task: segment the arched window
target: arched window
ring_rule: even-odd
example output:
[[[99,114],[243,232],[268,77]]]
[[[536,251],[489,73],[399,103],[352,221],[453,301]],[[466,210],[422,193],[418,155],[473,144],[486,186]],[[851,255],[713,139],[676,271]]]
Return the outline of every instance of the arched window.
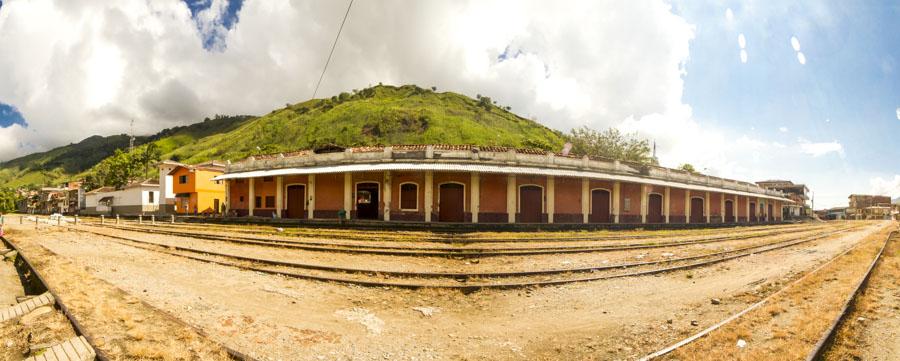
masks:
[[[418,185],[415,183],[404,183],[400,185],[400,206],[401,210],[412,210],[414,211],[418,209]]]

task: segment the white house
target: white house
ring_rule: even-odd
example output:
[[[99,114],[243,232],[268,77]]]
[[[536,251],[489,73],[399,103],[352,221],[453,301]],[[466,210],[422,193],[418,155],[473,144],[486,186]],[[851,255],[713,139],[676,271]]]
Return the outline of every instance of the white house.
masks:
[[[156,214],[160,213],[160,186],[158,182],[154,180],[147,180],[147,181],[131,183],[120,190],[116,190],[111,187],[104,187],[86,193],[85,198],[85,206],[84,214],[119,214],[123,215]]]
[[[159,174],[159,188],[160,198],[159,202],[162,213],[174,213],[176,201],[174,192],[173,191],[173,178],[170,174],[174,169],[180,166],[187,166],[184,164],[169,160],[158,162]]]

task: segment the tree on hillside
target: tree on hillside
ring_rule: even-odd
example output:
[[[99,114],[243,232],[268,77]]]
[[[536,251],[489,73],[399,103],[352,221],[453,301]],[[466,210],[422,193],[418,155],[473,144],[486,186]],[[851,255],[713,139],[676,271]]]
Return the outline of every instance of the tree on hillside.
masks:
[[[692,173],[696,173],[696,170],[693,165],[686,163],[679,166],[678,169]]]
[[[147,177],[151,166],[160,160],[161,151],[152,143],[138,148],[130,152],[125,152],[120,149],[116,150],[114,154],[102,161],[95,167],[93,176],[91,178],[93,184],[100,185],[110,186],[120,189],[131,182],[135,181],[142,177]]]
[[[19,198],[15,190],[8,188],[2,188],[0,191],[0,212],[4,213],[8,213],[16,211],[16,203]]]
[[[648,164],[656,164],[656,160],[653,158],[649,141],[645,139],[638,138],[636,134],[624,134],[613,127],[601,132],[584,126],[580,128],[572,129],[570,134],[566,138],[572,145],[572,151],[576,154],[580,154]]]

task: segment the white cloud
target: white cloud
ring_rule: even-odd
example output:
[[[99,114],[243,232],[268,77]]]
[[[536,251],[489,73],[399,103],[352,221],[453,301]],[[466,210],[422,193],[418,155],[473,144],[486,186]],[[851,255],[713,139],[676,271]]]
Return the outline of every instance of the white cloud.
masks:
[[[800,43],[796,36],[792,36],[790,40],[793,50],[799,52],[800,50]]]
[[[784,126],[782,126],[778,128],[779,132],[785,133],[788,132],[788,128]]]
[[[746,39],[744,34],[742,33],[738,35],[738,42],[740,49],[745,49],[746,47]]]
[[[747,63],[748,59],[748,54],[746,50],[745,49],[741,49],[740,52],[740,58],[742,63]]]
[[[725,12],[725,17],[728,22],[729,22],[733,21],[734,17],[734,16],[733,12],[731,8],[727,8]]]
[[[194,20],[182,1],[57,2],[50,0],[5,0],[0,18],[0,101],[17,107],[29,124],[29,129],[0,131],[0,160],[75,141],[93,134],[112,134],[127,131],[130,118],[139,133],[151,133],[167,127],[195,122],[211,114],[264,114],[287,103],[309,99],[346,5],[342,2],[246,0],[233,29],[224,29],[221,19],[226,1],[216,0]],[[663,1],[617,3],[585,1],[560,6],[542,1],[521,2],[514,7],[503,1],[427,2],[393,0],[355,3],[319,94],[325,96],[378,83],[436,85],[439,90],[488,95],[520,114],[562,131],[582,124],[603,128],[631,118],[683,116],[682,90],[693,27],[671,11],[671,5]],[[214,35],[216,52],[205,50],[199,33]],[[498,60],[506,48],[519,56]],[[628,37],[620,36],[628,28]]]
[[[900,108],[899,106],[896,110],[896,116],[899,121],[900,119]]]
[[[826,142],[810,142],[809,140],[802,138],[798,138],[798,145],[801,152],[814,157],[819,157],[831,153],[835,153],[843,157],[844,155],[843,145],[836,141]]]
[[[797,52],[797,57],[798,61],[801,65],[805,65],[806,63],[806,58],[803,52]]]
[[[900,175],[894,175],[893,179],[885,179],[881,177],[875,177],[870,179],[871,191],[872,194],[881,195],[888,195],[894,198],[900,197]]]

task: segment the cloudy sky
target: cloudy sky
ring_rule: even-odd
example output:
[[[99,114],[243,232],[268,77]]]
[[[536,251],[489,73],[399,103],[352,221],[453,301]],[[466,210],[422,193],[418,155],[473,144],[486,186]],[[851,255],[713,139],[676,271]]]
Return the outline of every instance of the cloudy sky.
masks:
[[[815,192],[816,208],[846,204],[848,193],[879,193],[900,197],[900,4],[875,2],[645,1],[392,1],[356,0],[319,94],[325,96],[378,83],[432,86],[469,95],[486,94],[522,115],[559,130],[585,125],[600,129],[612,126],[655,140],[662,165],[674,166],[687,161],[706,173],[750,181],[780,178],[806,183]],[[133,118],[137,133],[149,134],[170,126],[193,123],[213,114],[263,114],[278,107],[310,98],[345,10],[347,1],[230,0],[139,0],[97,1],[3,0],[0,4],[0,161],[93,136],[126,133]]]

